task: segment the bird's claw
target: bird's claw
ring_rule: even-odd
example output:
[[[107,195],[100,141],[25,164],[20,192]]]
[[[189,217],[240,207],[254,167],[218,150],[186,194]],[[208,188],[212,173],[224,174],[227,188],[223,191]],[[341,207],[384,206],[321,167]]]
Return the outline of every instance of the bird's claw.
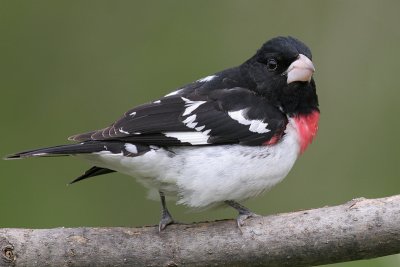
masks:
[[[169,210],[167,210],[163,212],[162,217],[159,223],[159,232],[163,231],[167,226],[174,223],[174,221],[172,217],[168,211]]]
[[[244,213],[240,213],[236,219],[237,225],[240,231],[243,233],[242,229],[242,225],[243,227],[246,219],[247,220],[249,218],[259,217],[261,216],[252,212],[246,212]]]

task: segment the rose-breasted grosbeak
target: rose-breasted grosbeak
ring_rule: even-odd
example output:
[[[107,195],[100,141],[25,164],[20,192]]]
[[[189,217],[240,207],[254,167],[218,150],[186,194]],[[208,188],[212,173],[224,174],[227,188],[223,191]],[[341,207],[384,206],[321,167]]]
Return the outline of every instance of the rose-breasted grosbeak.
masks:
[[[137,178],[150,192],[153,197],[160,194],[162,206],[162,217],[158,228],[162,230],[173,221],[165,203],[165,196],[177,197],[177,203],[196,208],[201,208],[225,204],[235,208],[239,213],[237,220],[239,227],[243,224],[244,220],[254,214],[236,201],[242,201],[260,194],[281,181],[288,173],[298,157],[312,141],[318,129],[319,110],[315,84],[313,77],[314,69],[310,50],[304,43],[292,37],[277,37],[266,42],[255,55],[239,66],[222,71],[198,80],[182,87],[153,102],[141,105],[126,112],[124,116],[108,127],[103,129],[73,136],[68,139],[79,143],[26,151],[9,156],[8,159],[42,156],[75,155],[91,162],[94,166],[71,183],[91,177],[117,171]]]

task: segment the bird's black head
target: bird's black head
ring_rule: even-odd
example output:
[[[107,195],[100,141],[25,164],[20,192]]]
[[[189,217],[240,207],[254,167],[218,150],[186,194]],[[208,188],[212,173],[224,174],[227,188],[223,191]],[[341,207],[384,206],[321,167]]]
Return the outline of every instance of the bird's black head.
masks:
[[[318,102],[314,80],[312,76],[315,70],[312,61],[312,57],[310,49],[302,42],[292,37],[277,37],[268,41],[259,49],[255,55],[240,66],[241,72],[247,79],[252,86],[251,87],[256,93],[266,97],[272,103],[283,110],[286,114],[308,113],[314,110],[318,110]]]

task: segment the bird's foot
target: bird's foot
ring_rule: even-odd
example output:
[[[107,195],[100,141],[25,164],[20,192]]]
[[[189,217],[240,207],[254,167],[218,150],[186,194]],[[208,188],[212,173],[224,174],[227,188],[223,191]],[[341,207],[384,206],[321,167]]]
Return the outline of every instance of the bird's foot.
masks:
[[[227,200],[229,201],[225,201],[226,204],[237,210],[239,214],[237,218],[236,219],[237,225],[240,231],[243,233],[242,228],[242,227],[244,224],[245,220],[248,220],[246,219],[254,217],[258,217],[261,216],[254,213],[247,208],[236,202],[231,200]]]
[[[259,215],[247,210],[246,212],[240,213],[236,219],[238,228],[239,228],[242,233],[242,227],[244,224],[245,220],[249,219],[248,218],[258,217],[261,215]]]
[[[162,213],[162,217],[159,223],[159,232],[163,231],[167,226],[174,223],[174,221],[171,215],[168,210],[164,210]]]

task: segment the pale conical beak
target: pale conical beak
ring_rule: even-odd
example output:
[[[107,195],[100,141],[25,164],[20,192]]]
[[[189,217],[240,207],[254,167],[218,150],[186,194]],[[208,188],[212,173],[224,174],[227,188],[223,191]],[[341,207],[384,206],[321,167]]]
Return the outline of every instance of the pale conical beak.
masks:
[[[296,60],[290,65],[285,73],[287,76],[287,84],[289,84],[296,81],[304,81],[302,82],[310,81],[315,70],[314,66],[312,62],[309,58],[302,54],[300,54]]]

